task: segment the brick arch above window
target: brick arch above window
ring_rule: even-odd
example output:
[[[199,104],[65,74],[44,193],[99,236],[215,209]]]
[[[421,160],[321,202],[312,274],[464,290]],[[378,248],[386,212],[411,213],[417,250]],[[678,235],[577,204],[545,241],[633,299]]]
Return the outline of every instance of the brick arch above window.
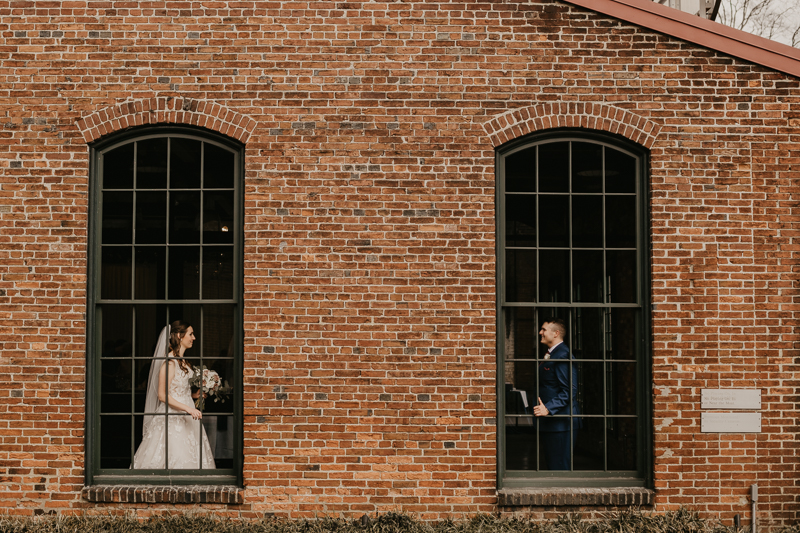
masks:
[[[653,121],[624,109],[597,103],[547,103],[509,111],[490,120],[484,124],[484,128],[495,147],[530,133],[553,128],[585,128],[603,131],[620,135],[649,149],[653,146],[661,129],[661,125]]]
[[[136,126],[162,124],[175,124],[192,125],[206,128],[246,143],[258,123],[253,119],[216,103],[189,99],[162,97],[130,101],[102,109],[75,121],[85,141],[89,143],[109,134]]]

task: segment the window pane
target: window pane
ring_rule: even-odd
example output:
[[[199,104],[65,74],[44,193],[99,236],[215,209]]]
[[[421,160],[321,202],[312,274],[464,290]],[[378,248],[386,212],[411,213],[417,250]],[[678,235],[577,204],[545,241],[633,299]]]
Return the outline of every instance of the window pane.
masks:
[[[163,299],[165,294],[166,247],[156,246],[136,246],[135,275],[135,298],[140,299]]]
[[[190,425],[196,428],[196,436],[198,444],[198,453],[199,463],[197,468],[201,468],[205,465],[211,468],[216,468],[213,456],[213,452],[208,441],[208,440],[205,428],[201,421],[199,424],[194,424],[190,423]]]
[[[130,143],[114,149],[103,154],[103,183],[102,187],[105,189],[133,189],[133,183],[134,143]]]
[[[169,311],[170,321],[181,320],[193,327],[194,334],[196,338],[191,349],[189,349],[184,353],[184,357],[191,360],[199,360],[202,353],[204,353],[203,348],[204,344],[203,339],[203,332],[201,316],[201,305],[197,304],[169,304]]]
[[[602,213],[603,200],[602,196],[587,196],[577,195],[572,197],[572,232],[572,246],[582,248],[603,248],[603,211]]]
[[[220,380],[220,387],[219,394],[211,394],[205,400],[203,407],[203,412],[232,414],[233,404],[229,395],[224,392],[230,389],[234,382],[233,359],[208,359],[204,358],[202,364],[209,370],[217,373]],[[199,369],[200,364],[199,360],[195,366]]]
[[[589,414],[600,415],[604,414],[605,404],[604,381],[604,363],[600,362],[581,362],[579,368],[579,379],[578,394],[580,410],[580,414]]]
[[[554,409],[550,409],[552,417],[563,417],[567,415],[576,415],[581,413],[577,403],[579,382],[579,365],[574,359],[549,359],[538,362],[538,387],[528,393],[535,399],[540,397],[545,404],[551,401],[555,401],[565,395],[569,395],[571,401],[564,400],[563,404]],[[569,426],[559,427],[560,421],[550,417],[540,426],[540,431],[564,431]]]
[[[636,418],[611,418],[607,419],[608,431],[608,470],[636,470],[637,458],[637,451]]]
[[[233,191],[228,191],[224,192],[203,192],[203,243],[233,243],[233,237],[234,195]]]
[[[579,359],[595,359],[602,360],[604,357],[604,334],[603,327],[605,310],[601,308],[573,308],[573,328],[571,340],[569,344],[574,356]]]
[[[168,416],[167,421],[168,428],[167,431],[172,432],[166,450],[166,460],[167,468],[175,470],[193,470],[201,468],[200,448],[202,445],[201,435],[202,423],[196,423],[186,414],[182,413]],[[193,442],[176,442],[175,435],[191,435],[194,437]],[[191,443],[196,446],[193,457],[188,457],[187,448]]]
[[[202,421],[206,431],[210,446],[213,452],[213,457],[217,468],[233,468],[234,446],[235,445],[234,432],[236,427],[233,416],[215,415],[204,414]]]
[[[203,165],[204,171],[203,182],[203,188],[234,188],[234,154],[229,151],[208,143],[204,143],[204,150]]]
[[[609,359],[622,360],[636,360],[636,346],[639,340],[638,332],[639,328],[638,320],[640,315],[640,310],[632,308],[618,308],[609,310],[610,329],[607,343],[610,347]]]
[[[135,306],[135,357],[148,358],[152,358],[161,329],[168,324],[167,311],[167,306],[163,304],[140,304]]]
[[[536,148],[532,147],[515,153],[505,158],[505,190],[508,192],[534,192],[536,187]]]
[[[608,294],[612,303],[635,303],[637,300],[637,293],[638,275],[636,263],[636,250],[608,250],[606,253],[606,272],[608,284]]]
[[[507,414],[524,415],[532,415],[536,401],[538,388],[537,383],[537,366],[541,363],[536,361],[508,361],[505,363],[504,380],[507,406],[506,411]]]
[[[138,244],[165,244],[166,240],[166,193],[158,192],[141,192],[136,194],[136,225],[135,242]]]
[[[506,250],[506,301],[513,302],[532,302],[536,300],[536,250]]]
[[[142,440],[142,428],[144,417],[141,415],[137,415],[133,417],[133,423],[134,451],[137,450]],[[129,467],[132,465],[132,459],[128,466]]]
[[[133,215],[133,192],[104,192],[102,199],[102,244],[128,244],[132,243]]]
[[[594,143],[572,142],[572,192],[588,192],[597,193],[602,192],[603,166],[602,153],[602,146]]]
[[[573,263],[574,267],[572,275],[573,281],[573,302],[603,302],[603,271],[604,267],[603,260],[603,251],[577,250],[573,252]]]
[[[131,393],[132,387],[131,383],[132,359],[119,359],[103,359],[101,362],[101,396],[100,409],[102,413],[127,413],[131,412]]]
[[[150,370],[153,359],[152,358],[147,358],[135,359],[134,362],[136,371],[134,395],[134,413],[143,413],[145,408],[147,388]],[[151,355],[154,348],[150,346]]]
[[[506,246],[513,247],[536,247],[536,197],[532,195],[506,195],[505,199],[506,219]]]
[[[540,250],[540,264],[539,297],[542,302],[570,302],[570,254],[569,250]]]
[[[203,270],[202,297],[205,299],[231,299],[234,297],[233,290],[233,247],[229,246],[225,247],[203,247]]]
[[[537,470],[538,436],[532,418],[521,416],[505,416],[505,423],[506,451],[505,457],[507,470]]]
[[[539,339],[538,334],[539,326],[534,320],[533,308],[509,308],[505,310],[505,332],[504,347],[506,360],[530,358],[537,359]]]
[[[539,170],[539,192],[568,192],[569,188],[569,142],[558,142],[556,143],[547,143],[539,146],[540,153]]]
[[[571,452],[573,447],[571,443],[576,436],[568,429],[560,432],[539,431],[539,467],[540,471],[568,471],[572,469]],[[541,425],[548,417],[539,417],[536,422]]]
[[[101,338],[102,350],[101,357],[132,357],[132,305],[103,305],[100,309],[100,315],[102,326]]]
[[[103,247],[101,254],[101,299],[129,299],[131,296],[131,275],[132,249],[129,247]]]
[[[632,193],[636,192],[635,188],[636,176],[636,159],[616,150],[605,148],[606,192],[613,193]]]
[[[636,363],[620,362],[608,363],[606,368],[607,374],[606,378],[607,396],[607,414],[614,415],[636,415]]]
[[[636,248],[636,238],[635,223],[636,219],[635,200],[635,196],[606,196],[606,247],[611,248]]]
[[[201,212],[200,199],[200,191],[196,192],[173,192],[170,196],[169,223],[169,241],[172,244],[191,243],[200,243],[200,216]]]
[[[200,188],[201,155],[201,142],[197,140],[175,137],[170,140],[170,188],[174,189],[187,188]]]
[[[599,417],[582,417],[581,426],[575,433],[575,443],[573,461],[573,470],[597,470],[602,471],[605,467],[605,418]]]
[[[199,299],[199,286],[200,268],[199,261],[200,247],[169,247],[169,288],[168,290],[170,299]]]
[[[228,357],[232,358],[236,356],[234,329],[234,325],[235,305],[222,304],[218,305],[203,305],[203,339],[205,348],[204,353],[204,357],[217,358],[224,358]]]
[[[167,148],[168,140],[166,137],[137,141],[137,149],[136,188],[141,189],[165,189],[167,186]]]
[[[573,340],[571,335],[573,322],[571,317],[572,311],[569,307],[542,307],[536,309],[536,313],[537,317],[535,322],[536,326],[536,342],[538,345],[538,358],[542,359],[547,351],[547,347],[540,343],[540,338],[538,333],[542,325],[546,321],[551,321],[555,319],[560,319],[564,322],[567,332],[563,341],[572,349],[572,342]]]
[[[569,196],[563,195],[544,195],[539,197],[539,225],[540,229],[539,240],[539,246],[544,247],[569,247]]]
[[[100,468],[117,468],[128,469],[131,465],[131,440],[132,434],[131,427],[132,417],[129,415],[122,416],[116,415],[100,415]]]

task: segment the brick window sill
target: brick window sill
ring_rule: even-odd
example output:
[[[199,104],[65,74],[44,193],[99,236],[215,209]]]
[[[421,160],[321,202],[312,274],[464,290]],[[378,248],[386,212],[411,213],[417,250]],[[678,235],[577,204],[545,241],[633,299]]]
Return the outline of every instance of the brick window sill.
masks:
[[[239,505],[243,503],[243,489],[233,486],[164,486],[142,485],[95,485],[82,487],[82,498],[90,502],[119,503],[215,503]]]
[[[631,487],[622,487],[618,488],[551,488],[523,489],[519,488],[503,489],[498,492],[498,504],[502,507],[535,506],[649,506],[653,504],[654,491],[648,489]]]

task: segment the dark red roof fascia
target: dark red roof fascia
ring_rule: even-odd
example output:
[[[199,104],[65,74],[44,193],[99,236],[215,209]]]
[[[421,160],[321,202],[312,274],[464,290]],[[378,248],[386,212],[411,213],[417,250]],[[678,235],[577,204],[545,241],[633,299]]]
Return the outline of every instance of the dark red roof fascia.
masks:
[[[736,57],[782,72],[800,77],[800,49],[786,45],[726,26],[722,24],[647,0],[562,0],[568,3],[594,11],[711,49]]]

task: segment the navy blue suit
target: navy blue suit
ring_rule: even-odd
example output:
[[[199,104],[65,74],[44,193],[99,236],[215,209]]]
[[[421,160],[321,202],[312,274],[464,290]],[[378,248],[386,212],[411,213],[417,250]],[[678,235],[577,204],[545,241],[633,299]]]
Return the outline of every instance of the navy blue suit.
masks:
[[[538,396],[549,412],[547,417],[537,417],[539,434],[542,440],[544,457],[549,470],[569,470],[571,450],[575,435],[570,436],[570,423],[576,430],[580,425],[580,419],[552,415],[574,415],[579,413],[577,402],[578,384],[578,369],[575,363],[570,365],[569,360],[573,358],[567,345],[562,342],[551,351],[550,358],[539,365],[538,374],[539,389]]]

